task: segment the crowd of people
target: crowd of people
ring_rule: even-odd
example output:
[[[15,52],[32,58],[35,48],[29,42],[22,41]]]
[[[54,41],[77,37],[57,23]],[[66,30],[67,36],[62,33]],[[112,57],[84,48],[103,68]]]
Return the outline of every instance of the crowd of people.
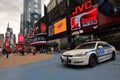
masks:
[[[53,54],[55,50],[53,49],[55,48],[51,47],[47,48],[47,49],[42,47],[38,52],[36,49],[37,48],[33,46],[29,47],[22,46],[22,47],[15,49],[17,48],[12,48],[8,46],[6,48],[5,46],[2,50],[2,54],[5,56],[7,57],[5,58],[9,58],[9,56],[11,53],[14,54],[19,54],[23,56],[25,56],[25,54],[28,54],[33,53],[31,54],[36,55],[36,53],[40,53]]]

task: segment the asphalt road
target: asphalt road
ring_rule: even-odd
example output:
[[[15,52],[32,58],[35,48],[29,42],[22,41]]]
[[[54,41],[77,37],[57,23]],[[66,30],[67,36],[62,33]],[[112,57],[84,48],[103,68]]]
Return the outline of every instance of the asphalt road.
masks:
[[[2,69],[0,69],[0,80],[120,80],[120,54],[117,54],[117,59],[114,61],[107,61],[103,63],[98,64],[96,67],[92,68],[90,68],[86,66],[80,67],[81,66],[74,67],[76,66],[66,66],[62,65],[60,60],[59,57],[61,55],[55,54],[55,57],[52,59],[44,61],[37,62],[32,64],[28,64],[20,66],[8,68]]]

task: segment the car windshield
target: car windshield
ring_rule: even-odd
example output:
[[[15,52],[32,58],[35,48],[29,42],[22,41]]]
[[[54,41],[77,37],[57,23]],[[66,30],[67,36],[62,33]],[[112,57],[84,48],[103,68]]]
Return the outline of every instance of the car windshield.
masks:
[[[83,44],[76,47],[76,49],[91,49],[95,48],[95,44],[97,43],[86,43],[88,44]]]

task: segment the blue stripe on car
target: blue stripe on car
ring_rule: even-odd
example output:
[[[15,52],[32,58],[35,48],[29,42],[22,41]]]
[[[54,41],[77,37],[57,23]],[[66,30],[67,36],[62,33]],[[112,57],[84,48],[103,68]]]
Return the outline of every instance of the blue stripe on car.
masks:
[[[112,54],[113,53],[108,53],[103,55],[97,56],[100,57]]]

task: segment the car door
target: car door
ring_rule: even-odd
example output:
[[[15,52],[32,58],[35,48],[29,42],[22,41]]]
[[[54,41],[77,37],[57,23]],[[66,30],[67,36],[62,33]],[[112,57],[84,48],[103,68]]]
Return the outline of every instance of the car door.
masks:
[[[104,50],[105,58],[110,58],[112,54],[112,51],[111,47],[108,43],[104,42],[103,44]]]
[[[98,43],[97,47],[98,59],[100,61],[104,59],[105,59],[105,51],[103,43],[101,42],[102,43]]]

